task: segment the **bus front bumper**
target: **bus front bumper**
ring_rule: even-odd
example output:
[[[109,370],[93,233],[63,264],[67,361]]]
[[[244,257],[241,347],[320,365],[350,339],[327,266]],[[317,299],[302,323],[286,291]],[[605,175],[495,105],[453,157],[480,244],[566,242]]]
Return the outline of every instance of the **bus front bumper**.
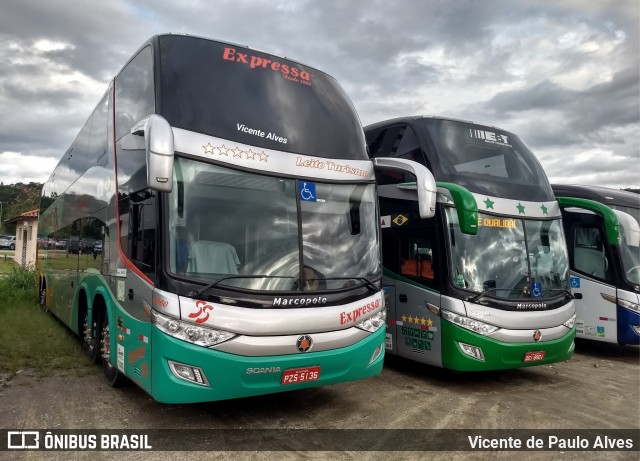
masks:
[[[442,345],[443,367],[454,370],[463,371],[484,371],[504,369],[509,369],[548,364],[568,360],[573,356],[574,348],[575,328],[568,330],[567,334],[557,339],[548,341],[519,343],[509,343],[496,340],[470,331],[443,320],[441,325],[442,331]],[[463,351],[464,344],[470,346],[481,349],[483,360],[472,357]]]
[[[303,353],[292,355],[257,357],[236,355],[194,345],[169,336],[153,327],[151,340],[153,345],[151,394],[157,401],[165,403],[188,403],[212,401],[260,395],[326,385],[361,379],[377,375],[383,370],[385,329],[381,328],[364,339],[350,346],[328,351]],[[287,384],[281,384],[285,372],[289,370],[310,367],[320,372],[317,380]],[[175,375],[176,364],[200,370],[204,384],[195,384]],[[381,348],[379,355],[371,361],[377,349]]]

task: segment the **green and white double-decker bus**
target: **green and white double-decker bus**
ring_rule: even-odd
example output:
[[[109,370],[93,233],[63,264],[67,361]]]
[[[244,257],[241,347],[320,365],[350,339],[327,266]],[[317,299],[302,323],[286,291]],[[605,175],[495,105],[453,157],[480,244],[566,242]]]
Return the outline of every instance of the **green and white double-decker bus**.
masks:
[[[385,319],[381,286],[380,246],[374,165],[367,155],[362,129],[354,108],[336,81],[321,71],[287,59],[244,47],[185,35],[159,35],[144,44],[118,74],[43,188],[38,236],[58,242],[46,252],[39,280],[41,304],[79,335],[90,359],[102,362],[107,381],[114,386],[127,376],[160,402],[199,402],[255,395],[359,379],[379,374],[383,364]]]
[[[383,282],[387,304],[387,352],[429,364],[460,371],[504,369],[551,363],[568,359],[574,352],[575,310],[569,287],[569,266],[560,210],[545,174],[535,156],[516,135],[497,128],[458,120],[418,116],[394,119],[364,127],[370,155],[375,161],[388,158],[420,162],[432,172],[437,184],[437,202],[435,216],[429,219],[419,217],[413,176],[400,172],[380,172],[378,176],[384,271]]]

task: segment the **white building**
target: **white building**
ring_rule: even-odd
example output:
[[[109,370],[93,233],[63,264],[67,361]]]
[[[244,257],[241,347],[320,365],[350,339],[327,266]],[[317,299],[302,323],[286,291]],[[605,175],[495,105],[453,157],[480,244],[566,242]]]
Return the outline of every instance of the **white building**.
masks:
[[[37,237],[38,215],[38,209],[22,213],[18,216],[6,221],[6,223],[16,223],[16,246],[14,256],[14,260],[23,267],[35,268],[37,257]]]

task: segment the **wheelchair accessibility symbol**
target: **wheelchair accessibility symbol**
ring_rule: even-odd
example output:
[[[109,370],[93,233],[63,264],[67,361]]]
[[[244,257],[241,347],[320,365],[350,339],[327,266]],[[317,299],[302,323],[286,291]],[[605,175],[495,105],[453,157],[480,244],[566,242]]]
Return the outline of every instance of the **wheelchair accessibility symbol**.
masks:
[[[580,278],[571,276],[570,279],[570,288],[574,289],[575,288],[580,288]]]
[[[542,287],[540,282],[534,282],[532,285],[532,296],[535,298],[541,298],[542,296]]]
[[[302,201],[316,202],[316,186],[314,182],[309,182],[299,181],[298,184],[299,192],[299,196]]]

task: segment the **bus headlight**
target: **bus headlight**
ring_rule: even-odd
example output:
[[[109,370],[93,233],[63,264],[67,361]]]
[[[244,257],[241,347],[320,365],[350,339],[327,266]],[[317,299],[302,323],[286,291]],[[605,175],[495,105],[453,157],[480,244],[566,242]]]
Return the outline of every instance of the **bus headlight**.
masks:
[[[574,327],[576,318],[576,314],[574,314],[570,319],[563,323],[564,326],[570,329]]]
[[[467,317],[442,309],[441,310],[441,317],[461,327],[482,335],[488,335],[498,330],[499,327],[482,322],[478,320]]]
[[[373,332],[377,331],[380,327],[384,326],[386,321],[386,311],[387,310],[383,309],[372,316],[362,321],[361,321],[354,325],[359,328],[369,332]]]
[[[636,312],[640,312],[640,304],[632,302],[622,299],[618,298],[617,303],[621,306],[628,309]]]
[[[228,340],[236,336],[235,334],[226,331],[213,329],[208,327],[196,325],[192,323],[184,322],[161,314],[152,309],[151,314],[152,322],[162,331],[168,335],[190,343],[205,347],[210,347]]]

